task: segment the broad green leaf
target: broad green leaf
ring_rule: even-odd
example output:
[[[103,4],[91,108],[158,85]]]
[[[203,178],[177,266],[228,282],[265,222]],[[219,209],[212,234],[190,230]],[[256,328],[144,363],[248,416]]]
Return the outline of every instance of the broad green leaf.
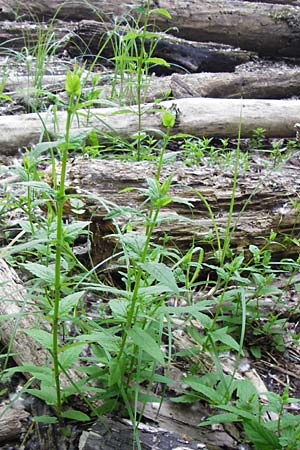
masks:
[[[225,327],[218,330],[216,330],[210,333],[211,339],[215,342],[219,341],[224,343],[226,345],[238,351],[240,350],[240,347],[236,340],[231,337],[227,332],[228,327]]]
[[[129,301],[127,299],[121,298],[116,298],[118,299],[113,299],[109,301],[109,306],[111,310],[112,314],[114,318],[126,318],[127,314],[127,309],[129,305]]]
[[[77,306],[77,305],[79,301],[82,297],[84,295],[85,291],[80,291],[69,295],[65,297],[60,300],[59,309],[59,317],[61,318],[68,314],[70,310]],[[49,313],[49,315],[53,315],[53,307],[52,309]]]
[[[199,423],[198,426],[205,426],[214,424],[229,423],[240,421],[238,415],[231,413],[222,413],[220,414],[215,415],[211,417],[210,417],[202,422]]]
[[[94,333],[82,335],[76,338],[76,341],[79,342],[95,343],[109,352],[118,352],[119,348],[120,338],[108,332],[92,332]]]
[[[64,225],[63,229],[63,233],[65,238],[74,239],[78,237],[78,235],[82,234],[83,233],[87,233],[86,229],[91,222],[89,221],[76,221],[69,224]]]
[[[253,420],[249,421],[245,420],[243,423],[244,430],[248,438],[253,445],[255,450],[278,450],[282,448],[279,442],[278,436],[273,432],[269,430],[258,422]]]
[[[55,405],[57,401],[56,391],[53,387],[47,386],[47,389],[26,389],[26,392],[45,401],[48,405]]]
[[[162,119],[163,126],[167,128],[173,128],[175,123],[176,117],[175,113],[167,110],[163,112]]]
[[[199,392],[202,396],[207,398],[212,402],[215,404],[220,402],[222,399],[223,395],[221,395],[214,389],[199,382],[195,381],[194,377],[193,379],[186,377],[184,380],[186,384],[187,384],[193,389],[197,392]]]
[[[155,8],[151,10],[150,9],[150,14],[154,14],[161,15],[167,18],[167,19],[171,19],[172,17],[168,10],[164,8]]]
[[[53,265],[46,266],[38,263],[28,262],[21,265],[28,271],[38,278],[48,283],[54,283],[55,274],[54,267]]]
[[[33,418],[32,418],[35,422],[47,424],[52,424],[57,423],[58,419],[57,418],[53,416],[42,415],[40,416],[33,416]]]
[[[176,282],[174,275],[171,269],[163,263],[155,262],[148,262],[141,265],[143,269],[157,281],[168,288],[170,292],[179,295],[179,289]]]
[[[69,410],[62,412],[62,417],[69,419],[72,419],[80,421],[89,421],[90,419],[90,417],[84,413],[80,411],[72,409],[69,409]]]
[[[70,69],[67,73],[66,78],[65,89],[67,93],[69,96],[73,95],[79,97],[81,93],[81,88],[80,79],[79,75],[75,72],[71,72]]]
[[[189,394],[184,394],[180,396],[176,397],[172,397],[170,400],[175,403],[193,403],[199,401],[199,396],[196,395],[191,393],[187,393]]]
[[[63,369],[68,369],[74,362],[78,360],[79,356],[83,349],[85,344],[73,344],[72,346],[65,349],[63,348],[59,350],[61,351],[58,356],[59,362],[60,364]]]
[[[155,360],[164,365],[164,354],[157,343],[150,334],[146,331],[136,326],[131,329],[127,331],[128,336],[132,339],[133,343],[149,355]]]
[[[52,348],[53,340],[52,334],[48,332],[43,330],[33,329],[28,329],[23,331],[25,333],[31,337],[45,348],[49,350],[53,349]]]
[[[53,385],[54,381],[53,374],[53,372],[51,368],[46,366],[36,366],[32,364],[24,364],[24,365],[13,367],[6,370],[5,373],[11,374],[19,372],[26,373],[28,373],[33,376],[37,379],[44,382],[50,384],[48,385]]]

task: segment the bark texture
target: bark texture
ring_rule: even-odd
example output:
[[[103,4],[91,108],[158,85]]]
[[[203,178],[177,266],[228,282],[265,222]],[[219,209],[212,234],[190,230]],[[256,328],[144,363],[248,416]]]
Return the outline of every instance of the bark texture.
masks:
[[[145,47],[147,52],[153,57],[158,58],[162,58],[170,64],[169,68],[156,64],[149,68],[152,72],[165,74],[175,72],[183,73],[190,72],[190,73],[207,71],[216,72],[226,71],[232,72],[237,65],[244,63],[248,61],[255,56],[255,54],[222,44],[193,42],[163,33],[155,33],[149,42],[146,38]],[[118,31],[119,35],[113,32],[111,25],[89,20],[82,20],[65,41],[65,47],[72,56],[77,56],[80,54],[97,55],[101,49],[101,59],[105,58],[109,60],[114,57],[115,47],[121,47],[121,36],[133,31],[124,26],[119,27]],[[139,39],[135,41],[139,46]],[[152,47],[155,41],[155,48]]]
[[[291,69],[288,66],[282,69],[264,70],[256,70],[252,72],[218,73],[182,74],[174,74],[170,76],[160,77],[151,76],[143,83],[142,100],[147,103],[163,98],[169,93],[169,97],[175,99],[194,97],[229,98],[283,99],[298,95],[300,91],[300,68]],[[119,98],[124,98],[129,105],[135,96],[134,80],[128,87],[118,83],[114,86],[110,85],[110,75],[92,73],[89,77],[88,73],[82,77],[86,80],[83,94],[91,89],[91,79],[93,75],[99,75],[99,81],[97,87],[100,91],[99,96],[99,107],[104,105],[103,99],[110,99],[117,102]],[[4,92],[18,101],[20,99],[24,101],[33,101],[36,94],[35,82],[34,77],[23,76],[11,74],[6,81]],[[66,103],[65,86],[66,75],[43,75],[42,82],[43,89],[58,94]]]
[[[296,162],[288,166],[275,169],[271,166],[267,169],[263,168],[264,162],[258,161],[250,166],[250,170],[246,172],[241,169],[238,176],[233,215],[231,219],[231,246],[246,253],[250,244],[261,246],[265,244],[272,231],[277,232],[276,241],[271,244],[271,249],[280,256],[298,252],[297,243],[285,241],[285,236],[299,236],[300,228],[300,218],[297,209],[298,195],[300,184]],[[176,247],[184,252],[193,244],[202,246],[206,251],[206,258],[211,256],[212,248],[208,238],[209,233],[214,231],[213,223],[206,206],[197,193],[198,191],[207,200],[214,214],[219,231],[226,228],[233,186],[233,176],[232,169],[204,166],[187,167],[180,162],[163,168],[162,179],[172,175],[170,195],[188,200],[189,206],[174,202],[163,209],[161,219],[154,234],[156,242],[163,242],[168,235],[167,243]],[[95,236],[93,254],[94,261],[98,262],[111,255],[115,248],[116,240],[112,235],[116,230],[115,225],[122,227],[128,218],[126,212],[117,219],[115,224],[105,219],[106,213],[112,209],[112,204],[140,209],[145,197],[138,189],[147,187],[146,179],[154,176],[155,168],[147,162],[125,163],[116,161],[80,159],[69,165],[67,183],[69,191],[78,193],[87,192],[99,200],[87,202],[87,218],[92,219],[92,230]],[[137,230],[142,229],[141,220],[136,217],[133,221]],[[136,189],[125,193],[121,191],[128,186]],[[51,173],[48,172],[47,182],[51,183]],[[215,236],[212,242],[216,249]],[[221,240],[225,236],[220,232]]]
[[[190,0],[187,4],[186,0],[156,0],[152,6],[167,9],[173,18],[169,20],[162,16],[157,19],[157,23],[161,26],[162,30],[174,27],[179,29],[178,36],[194,41],[214,41],[236,46],[248,50],[256,51],[263,55],[272,55],[300,57],[300,7],[294,3],[284,4],[253,2],[237,0]],[[24,15],[30,18],[35,16],[44,19],[54,18],[55,13],[58,18],[73,20],[83,19],[108,20],[114,17],[119,17],[130,10],[130,7],[139,5],[139,0],[130,0],[125,3],[114,0],[107,2],[103,0],[86,2],[80,1],[71,1],[62,3],[56,0],[47,3],[39,0],[31,0],[23,3],[18,0],[0,0],[1,19],[14,19],[17,10],[19,15]]]
[[[237,137],[240,127],[242,137],[252,136],[253,130],[259,127],[265,128],[267,137],[295,137],[295,130],[294,125],[299,121],[300,111],[300,100],[252,100],[197,98],[190,98],[173,101],[160,102],[160,108],[171,108],[176,110],[176,125],[172,131],[173,134],[185,133],[200,137],[206,136]],[[0,116],[0,127],[3,131],[0,137],[0,142],[3,155],[15,154],[18,148],[29,146],[39,142],[41,134],[45,133],[45,126],[50,135],[55,136],[64,135],[66,123],[66,112],[57,112],[55,117],[50,113],[30,114],[15,116]],[[92,109],[88,112],[81,111],[72,124],[74,134],[90,129],[95,129],[101,137],[101,133],[117,134],[127,138],[136,133],[138,129],[138,122],[137,109],[134,105],[125,112],[118,114],[121,108],[112,108]],[[165,131],[161,122],[161,112],[155,112],[156,105],[147,104],[142,107],[142,129],[149,130],[151,134],[155,129]]]
[[[17,439],[23,430],[23,427],[29,415],[30,414],[21,409],[16,409],[12,407],[9,408],[5,407],[0,407],[0,442],[6,441],[6,442],[10,440]]]

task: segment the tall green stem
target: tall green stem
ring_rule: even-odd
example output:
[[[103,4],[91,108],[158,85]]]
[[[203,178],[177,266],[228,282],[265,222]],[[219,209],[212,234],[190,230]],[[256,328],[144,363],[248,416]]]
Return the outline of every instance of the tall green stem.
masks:
[[[61,168],[60,183],[57,191],[56,202],[57,219],[56,238],[55,276],[54,285],[55,290],[53,314],[52,325],[52,352],[54,376],[55,380],[56,398],[56,407],[58,418],[61,414],[61,408],[62,404],[61,397],[60,374],[58,353],[59,355],[59,341],[58,337],[59,323],[59,307],[61,296],[61,261],[63,245],[63,210],[65,199],[65,185],[66,171],[68,156],[68,150],[70,134],[71,121],[74,108],[74,96],[70,95],[69,104],[67,111],[67,118],[66,125],[65,140],[61,156]]]

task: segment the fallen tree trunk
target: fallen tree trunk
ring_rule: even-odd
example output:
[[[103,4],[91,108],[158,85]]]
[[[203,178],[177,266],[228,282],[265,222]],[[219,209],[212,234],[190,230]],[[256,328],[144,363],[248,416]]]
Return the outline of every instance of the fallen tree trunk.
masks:
[[[206,136],[237,137],[240,127],[242,137],[251,136],[254,130],[259,127],[264,128],[266,137],[295,137],[294,125],[299,121],[300,111],[300,100],[250,100],[198,98],[191,98],[174,101],[161,102],[159,108],[176,109],[176,126],[172,130],[172,134],[185,133],[200,137]],[[13,154],[21,147],[25,147],[39,142],[44,125],[52,137],[64,134],[66,125],[66,112],[56,112],[55,117],[50,113],[31,114],[15,116],[0,116],[0,127],[3,131],[0,137],[0,142],[3,154]],[[112,108],[92,109],[88,111],[79,111],[72,124],[73,133],[91,129],[95,129],[99,134],[106,133],[129,138],[138,131],[138,116],[136,107],[131,107],[125,113],[123,108]],[[155,112],[157,105],[145,104],[142,108],[142,130],[149,130],[153,134],[153,130],[164,130],[161,120],[161,112]]]
[[[163,65],[156,64],[149,68],[157,74],[164,74],[176,72],[182,73],[209,72],[232,72],[236,66],[249,61],[256,54],[245,51],[223,44],[192,42],[169,35],[165,33],[153,33],[151,41],[146,39],[145,44],[145,49],[152,57],[161,58],[171,65],[169,68]],[[65,47],[72,57],[84,54],[96,56],[101,49],[101,61],[104,59],[111,60],[115,55],[115,47],[119,48],[121,45],[121,37],[132,31],[129,27],[119,27],[118,33],[113,33],[112,26],[95,21],[89,20],[83,20],[75,27],[73,32],[65,40]]]
[[[17,409],[10,407],[0,407],[0,442],[8,441],[17,439],[22,432],[25,423],[27,418],[29,417],[29,413],[22,409]]]
[[[1,288],[0,301],[0,317],[6,320],[1,320],[0,327],[0,339],[3,344],[6,345],[17,365],[32,364],[41,367],[46,367],[50,365],[52,360],[49,351],[44,348],[28,334],[24,331],[35,329],[42,329],[51,333],[51,328],[48,321],[42,318],[42,314],[38,306],[31,301],[27,292],[22,282],[13,268],[12,268],[0,257],[0,284]],[[68,373],[70,378],[74,381],[78,380],[82,375],[76,372],[71,369]],[[63,387],[69,385],[69,378],[61,373],[61,382]],[[31,377],[31,375],[25,373],[24,375]]]
[[[300,69],[291,69],[287,66],[281,69],[265,70],[259,70],[252,72],[221,73],[179,74],[163,77],[150,76],[143,84],[142,96],[143,102],[151,102],[165,97],[168,92],[170,97],[176,99],[195,97],[231,98],[281,99],[299,95],[300,89]],[[100,75],[97,88],[101,90],[99,94],[99,108],[103,103],[103,99],[118,101],[120,96],[130,104],[132,100],[134,87],[134,80],[128,86],[124,86],[117,82],[115,86],[110,85],[109,75],[91,73],[86,79],[83,90],[91,88],[91,77]],[[5,83],[4,93],[16,99],[21,99],[25,100],[36,95],[35,77],[21,76],[11,74]],[[65,75],[44,75],[42,79],[43,89],[49,92],[61,94],[65,92]]]
[[[249,171],[239,170],[235,195],[234,211],[231,221],[231,248],[246,252],[250,244],[260,246],[265,245],[272,231],[277,233],[275,241],[269,247],[278,255],[285,256],[299,251],[297,242],[285,241],[285,237],[299,237],[300,229],[300,218],[297,210],[298,194],[300,187],[298,168],[291,165],[275,170],[271,165],[268,170],[263,168],[263,163],[250,165]],[[214,249],[218,248],[215,237],[209,240],[208,236],[215,232],[213,223],[207,208],[197,192],[201,193],[212,209],[222,241],[227,224],[233,186],[233,176],[232,169],[223,169],[206,165],[198,167],[188,167],[181,163],[177,163],[170,166],[165,166],[162,171],[162,179],[172,175],[172,183],[169,194],[173,196],[189,202],[188,206],[174,202],[163,208],[161,221],[157,225],[154,235],[154,240],[159,243],[164,242],[185,252],[193,245],[203,247],[206,251],[205,259],[211,257]],[[67,182],[68,192],[77,193],[90,193],[94,200],[86,201],[87,218],[92,220],[92,229],[94,237],[93,248],[93,258],[95,263],[104,260],[113,253],[117,240],[112,234],[116,233],[116,223],[121,228],[126,222],[127,210],[116,219],[115,223],[105,219],[106,214],[114,207],[110,205],[127,206],[139,209],[146,198],[138,189],[147,187],[146,179],[154,177],[155,167],[147,162],[127,163],[116,161],[78,159],[67,167]],[[141,220],[137,214],[135,220],[131,217],[131,225],[138,230],[142,229]],[[48,171],[46,180],[51,184],[51,172]],[[123,188],[133,187],[134,190],[122,192]]]
[[[53,45],[61,52],[66,48],[71,57],[80,56],[95,57],[101,48],[101,63],[113,64],[108,62],[115,56],[115,46],[118,38],[117,33],[113,34],[112,25],[89,20],[83,20],[76,26],[67,22],[55,21],[50,25],[45,23],[37,24],[30,22],[15,22],[5,21],[1,23],[0,34],[0,41],[3,51],[7,46],[8,52],[12,49],[19,50],[23,48],[35,48],[41,35],[53,35]],[[157,64],[152,70],[157,73],[190,72],[213,71],[211,72],[233,71],[236,66],[246,62],[256,55],[252,52],[244,51],[228,45],[209,43],[192,42],[163,33],[154,33],[151,42],[147,39],[145,43],[146,50],[150,52],[150,47],[156,42],[152,57],[165,59],[172,66],[168,67]],[[126,27],[119,27],[119,34],[126,34]]]
[[[289,4],[277,4],[254,2],[246,2],[239,0],[193,0],[188,3],[184,0],[159,0],[152,3],[155,7],[167,9],[173,18],[169,21],[163,16],[157,16],[156,21],[164,30],[174,27],[179,29],[178,36],[194,41],[212,41],[236,46],[247,50],[256,51],[262,55],[274,55],[294,57],[300,57],[300,7]],[[38,0],[33,0],[22,3],[17,0],[0,0],[0,6],[1,10],[0,19],[14,19],[16,10],[21,15],[46,19],[56,17],[69,20],[88,19],[103,20],[108,21],[113,17],[119,17],[129,11],[130,7],[140,5],[139,0],[131,0],[125,3],[115,0],[107,1],[70,1],[62,4],[57,0],[49,2],[42,2]]]

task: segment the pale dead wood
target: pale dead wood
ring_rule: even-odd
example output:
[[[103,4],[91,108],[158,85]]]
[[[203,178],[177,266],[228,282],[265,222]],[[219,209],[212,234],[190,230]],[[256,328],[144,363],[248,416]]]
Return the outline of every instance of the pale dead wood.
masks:
[[[299,121],[300,111],[300,100],[249,100],[198,98],[189,98],[172,101],[165,101],[160,103],[161,108],[175,108],[177,112],[176,126],[171,133],[185,133],[200,137],[205,136],[237,137],[240,127],[242,137],[250,136],[256,128],[261,127],[266,130],[266,136],[273,137],[295,137],[294,125]],[[49,135],[56,136],[65,132],[66,112],[57,112],[54,118],[52,112],[33,114],[0,117],[0,127],[2,131],[0,142],[3,154],[15,154],[18,148],[38,143],[45,126]],[[128,138],[138,131],[138,125],[137,106],[132,106],[126,113],[118,114],[121,108],[107,108],[91,109],[87,115],[87,111],[79,111],[72,124],[73,131],[94,128],[101,136],[103,132]],[[155,112],[157,105],[146,104],[142,106],[142,130],[164,130],[161,119],[161,112]]]
[[[4,406],[0,408],[0,442],[7,441],[15,439],[19,436],[22,431],[23,426],[25,422],[29,415],[25,410],[12,408],[8,408]]]
[[[47,366],[51,365],[51,354],[25,332],[26,330],[41,329],[51,332],[51,328],[48,322],[42,318],[41,310],[36,305],[30,297],[18,275],[15,270],[11,267],[0,257],[0,284],[1,288],[0,299],[0,317],[6,317],[6,320],[1,320],[0,325],[0,338],[2,343],[6,345],[17,365],[29,364],[33,364],[37,366]],[[78,380],[78,374],[71,370],[69,375],[73,381]],[[63,373],[61,376],[62,385],[69,384],[68,378]]]
[[[299,252],[297,243],[285,243],[285,236],[299,236],[300,228],[300,219],[297,208],[300,185],[297,166],[287,166],[275,169],[271,167],[265,169],[262,163],[253,163],[249,171],[239,170],[234,211],[231,221],[231,248],[246,252],[250,244],[260,247],[264,245],[272,230],[277,232],[276,241],[269,247],[280,256]],[[187,167],[182,162],[163,167],[162,177],[173,176],[170,195],[188,200],[191,206],[187,206],[174,202],[163,208],[162,220],[158,223],[153,236],[155,242],[161,242],[168,236],[167,244],[178,248],[184,253],[193,245],[199,245],[205,249],[205,258],[209,258],[212,253],[211,245],[207,239],[209,233],[214,230],[212,220],[204,203],[197,194],[197,190],[204,196],[213,211],[218,228],[224,230],[227,226],[229,206],[232,194],[233,178],[232,169],[204,166]],[[146,197],[136,189],[147,187],[146,179],[154,176],[155,167],[147,162],[131,163],[116,161],[79,159],[69,164],[67,172],[67,185],[69,192],[80,193],[88,192],[93,196],[98,198],[99,202],[86,200],[87,218],[92,219],[92,229],[94,233],[93,256],[95,262],[101,261],[113,253],[117,239],[112,234],[117,224],[122,227],[126,221],[126,213],[118,218],[114,224],[105,220],[105,216],[112,206],[102,206],[107,202],[120,206],[140,207]],[[132,219],[136,230],[142,230],[140,219]],[[138,188],[125,193],[121,190],[127,187]],[[51,183],[51,172],[48,172],[47,181]],[[213,237],[215,249],[217,243]]]
[[[163,98],[167,95],[172,98],[177,99],[193,97],[230,98],[283,99],[298,95],[300,91],[300,69],[285,68],[270,70],[258,70],[251,72],[221,73],[178,74],[162,77],[151,76],[143,82],[142,98],[145,103],[153,102],[154,100]],[[133,102],[136,96],[136,90],[133,79],[129,87],[123,86],[118,83],[114,86],[110,86],[112,74],[98,73],[89,75],[83,75],[85,85],[83,92],[91,88],[91,79],[94,74],[99,77],[96,88],[100,89],[98,106],[105,106],[104,99],[117,102],[121,96],[129,104]],[[6,80],[4,92],[15,99],[29,99],[37,94],[34,77],[12,75]],[[42,79],[43,89],[49,92],[58,93],[62,96],[65,89],[65,75],[44,75]]]

